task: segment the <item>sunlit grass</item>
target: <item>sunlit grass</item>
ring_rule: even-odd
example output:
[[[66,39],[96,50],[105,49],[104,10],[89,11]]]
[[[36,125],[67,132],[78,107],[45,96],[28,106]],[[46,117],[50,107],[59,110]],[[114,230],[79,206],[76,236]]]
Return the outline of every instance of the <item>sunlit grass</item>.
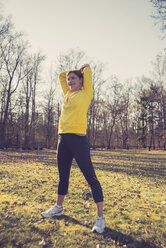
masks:
[[[0,247],[38,247],[42,246],[49,247],[103,247],[154,247],[154,248],[166,246],[166,232],[165,228],[166,224],[166,152],[160,151],[91,151],[92,159],[97,175],[103,187],[105,201],[104,204],[104,215],[106,219],[107,228],[103,235],[99,235],[91,233],[91,229],[93,225],[93,217],[96,216],[96,208],[91,197],[86,197],[85,192],[91,191],[74,160],[71,172],[69,193],[66,197],[64,204],[65,215],[63,217],[48,219],[42,219],[40,213],[48,208],[55,203],[58,183],[58,171],[56,161],[56,155],[55,151],[45,151],[27,152],[0,152],[0,230]]]

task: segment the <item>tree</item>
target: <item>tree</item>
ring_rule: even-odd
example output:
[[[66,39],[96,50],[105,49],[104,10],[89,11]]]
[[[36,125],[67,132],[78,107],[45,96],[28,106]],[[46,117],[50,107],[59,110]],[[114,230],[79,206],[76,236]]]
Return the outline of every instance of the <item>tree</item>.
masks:
[[[11,24],[10,20],[6,19],[5,21],[1,16],[0,21],[0,37],[5,36],[3,35],[7,34],[9,29],[12,24]]]
[[[90,105],[88,113],[88,125],[87,136],[90,143],[93,148],[95,148],[96,144],[97,137],[98,131],[101,127],[102,121],[101,123],[102,110],[103,87],[104,88],[106,82],[103,78],[104,65],[101,63],[95,64],[93,61],[91,64],[92,73],[93,85],[93,98]]]
[[[0,52],[3,62],[1,72],[3,69],[3,74],[1,74],[1,79],[3,82],[4,93],[3,96],[4,97],[3,102],[4,108],[2,112],[2,120],[0,138],[0,142],[1,142],[0,146],[2,147],[6,144],[7,126],[8,119],[9,115],[9,106],[11,102],[12,98],[12,96],[15,92],[17,89],[20,82],[25,75],[23,75],[22,70],[22,65],[23,59],[27,46],[27,44],[22,40],[22,36],[20,33],[14,32],[11,29],[10,31],[3,41],[0,45]]]
[[[152,63],[153,67],[153,74],[154,80],[155,80],[157,84],[164,86],[166,83],[166,48],[165,50],[156,56],[156,60]]]
[[[56,61],[56,69],[58,74],[63,71],[69,70],[72,69],[79,69],[82,65],[85,58],[85,53],[82,51],[78,49],[70,49],[70,50],[64,53],[60,54]]]
[[[155,149],[158,142],[158,147],[162,146],[161,145],[161,139],[163,135],[164,126],[164,122],[163,101],[163,93],[164,93],[163,89],[160,85],[156,85],[154,82],[150,84],[149,88],[143,90],[140,95],[139,98],[138,103],[140,106],[140,114],[139,116],[140,124],[138,128],[138,138],[137,136],[138,141],[141,141],[143,147],[146,148],[147,143],[150,151],[151,148]]]
[[[153,18],[155,18],[156,22],[161,24],[161,30],[164,31],[166,30],[166,0],[150,0],[151,3],[152,1],[153,6],[156,8],[157,12],[154,16],[153,14]]]
[[[124,107],[123,100],[123,95],[122,84],[119,83],[119,81],[117,77],[113,76],[112,78],[111,76],[110,82],[106,91],[106,98],[105,107],[103,112],[103,116],[105,133],[105,137],[107,144],[107,148],[110,149],[111,147],[112,137],[118,118],[123,111]]]
[[[36,128],[37,124],[36,107],[36,93],[38,84],[40,80],[40,77],[41,65],[45,58],[39,51],[37,54],[34,54],[33,59],[33,72],[32,77],[33,75],[32,82],[32,114],[30,127],[30,131],[31,147],[33,147],[33,149],[36,145]]]
[[[32,93],[33,87],[33,58],[30,56],[28,56],[25,60],[23,64],[23,69],[26,75],[26,76],[22,81],[22,92],[24,95],[24,103],[25,107],[24,118],[24,143],[23,145],[26,150],[30,145],[30,106]]]
[[[156,60],[157,61],[153,62],[153,73],[154,79],[156,83],[160,88],[161,96],[161,107],[160,112],[162,113],[160,119],[163,118],[163,129],[162,131],[159,127],[160,131],[159,134],[161,138],[161,142],[163,145],[165,150],[166,148],[166,91],[165,87],[166,83],[166,50],[164,50],[164,51],[156,56]],[[159,122],[162,123],[162,121]]]
[[[13,29],[12,28],[12,24],[10,20],[6,19],[4,19],[1,15],[0,17],[0,43],[2,44],[7,36],[8,36],[9,32],[9,30]],[[2,66],[4,62],[3,56],[2,55],[3,53],[0,49],[0,72],[2,68]]]
[[[129,90],[128,88],[127,92],[125,92],[123,96],[123,100],[121,104],[122,106],[122,111],[119,117],[120,121],[122,137],[122,145],[123,149],[128,149],[129,130],[129,105],[130,101],[129,96]]]
[[[139,107],[139,112],[140,112],[137,124],[137,141],[140,142],[143,148],[146,148],[147,144],[147,120],[148,98],[146,94],[146,91],[144,90],[139,97],[138,101],[137,99],[137,104],[138,102],[140,109]]]
[[[0,113],[0,129],[2,128],[1,126],[2,124],[4,112],[5,106],[5,99],[7,90],[6,86],[7,86],[6,82],[7,80],[7,76],[4,76],[2,70],[4,63],[3,55],[3,51],[4,50],[0,49],[0,104],[1,108]],[[12,27],[12,23],[8,20],[4,19],[1,15],[0,17],[0,44],[2,45],[4,42],[9,33],[9,29],[13,28]]]
[[[56,145],[54,144],[57,143],[57,138],[56,140],[57,134],[58,129],[57,131],[59,116],[58,110],[57,113],[57,117],[56,114],[56,110],[55,112],[56,106],[55,102],[56,98],[56,89],[57,89],[55,81],[56,81],[55,75],[54,74],[51,69],[50,73],[49,78],[47,81],[50,86],[50,87],[46,93],[44,95],[45,101],[43,105],[44,113],[44,124],[45,136],[45,140],[46,146],[48,149]],[[57,109],[59,105],[57,103]]]

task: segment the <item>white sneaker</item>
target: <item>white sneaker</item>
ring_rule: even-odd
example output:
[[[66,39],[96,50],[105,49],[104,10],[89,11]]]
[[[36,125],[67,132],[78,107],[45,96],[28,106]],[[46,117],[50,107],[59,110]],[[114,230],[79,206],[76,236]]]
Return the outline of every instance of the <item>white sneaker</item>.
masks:
[[[105,224],[105,219],[103,217],[99,217],[99,215],[96,219],[96,224],[93,226],[92,231],[92,232],[96,232],[101,234],[102,232],[103,234],[106,225]]]
[[[42,217],[47,218],[53,217],[56,216],[60,216],[64,214],[63,207],[55,205],[56,206],[53,206],[49,209],[46,211],[41,213]]]

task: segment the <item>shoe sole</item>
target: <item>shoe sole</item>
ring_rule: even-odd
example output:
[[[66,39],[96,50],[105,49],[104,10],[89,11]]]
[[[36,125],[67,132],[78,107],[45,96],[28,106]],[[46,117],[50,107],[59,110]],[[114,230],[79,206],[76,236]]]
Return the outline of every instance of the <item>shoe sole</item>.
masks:
[[[100,232],[100,230],[99,232],[96,228],[91,230],[93,231],[91,232],[101,234],[104,232],[105,228]]]
[[[63,215],[64,213],[64,211],[61,212],[51,216],[44,216],[42,212],[41,215],[43,218],[50,218]]]

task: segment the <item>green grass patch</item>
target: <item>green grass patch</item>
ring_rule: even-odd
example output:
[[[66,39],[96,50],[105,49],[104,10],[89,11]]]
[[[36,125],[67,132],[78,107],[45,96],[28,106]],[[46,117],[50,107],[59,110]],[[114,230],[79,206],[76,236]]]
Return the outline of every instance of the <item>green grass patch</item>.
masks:
[[[58,181],[58,172],[56,160],[56,152],[45,150],[44,151],[28,152],[0,151],[0,247],[6,248],[21,247],[25,248],[32,247],[73,247],[78,248],[87,247],[91,248],[118,247],[142,248],[146,247],[159,248],[166,248],[166,152],[162,151],[132,151],[118,150],[112,151],[91,151],[93,164],[104,191],[104,214],[107,227],[103,235],[92,234],[91,230],[96,212],[96,207],[93,201],[92,197],[86,197],[86,192],[90,192],[90,189],[74,160],[71,172],[69,192],[65,199],[64,206],[65,215],[57,218],[45,219],[41,217],[40,213],[55,204]]]

